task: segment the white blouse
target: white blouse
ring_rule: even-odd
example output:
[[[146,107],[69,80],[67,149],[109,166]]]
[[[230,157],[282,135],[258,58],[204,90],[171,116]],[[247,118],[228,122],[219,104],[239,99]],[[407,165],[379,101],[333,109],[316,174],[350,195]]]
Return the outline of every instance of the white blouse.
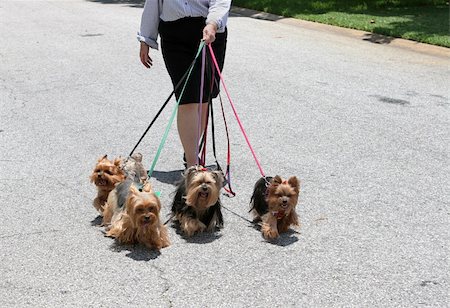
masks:
[[[224,32],[231,4],[231,0],[152,0],[146,0],[143,11],[141,21],[140,30],[137,37],[139,41],[143,41],[152,48],[158,49],[157,36],[158,38],[158,27],[160,19],[164,21],[172,21],[186,17],[206,17],[206,23],[216,24],[218,33]]]

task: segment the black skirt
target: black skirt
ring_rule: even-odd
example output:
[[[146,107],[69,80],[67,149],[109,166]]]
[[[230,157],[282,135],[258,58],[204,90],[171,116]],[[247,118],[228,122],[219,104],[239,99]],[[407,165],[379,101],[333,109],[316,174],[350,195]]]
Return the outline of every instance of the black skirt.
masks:
[[[161,40],[161,45],[162,53],[167,70],[171,78],[174,88],[186,72],[194,59],[203,35],[203,29],[205,26],[205,18],[201,17],[188,17],[174,21],[166,22],[161,20],[159,24],[159,32]],[[220,79],[209,54],[209,48],[205,46],[207,52],[205,64],[205,76],[204,83],[203,102],[207,102],[218,96],[219,90]],[[200,99],[201,73],[201,53],[197,60],[185,89],[181,98],[180,104],[195,103],[199,103]],[[223,33],[216,33],[216,38],[212,45],[213,50],[220,69],[222,72],[224,62],[227,38],[227,30]],[[184,83],[183,81],[181,85],[177,90],[175,94],[178,102]],[[210,77],[214,74],[214,78]]]

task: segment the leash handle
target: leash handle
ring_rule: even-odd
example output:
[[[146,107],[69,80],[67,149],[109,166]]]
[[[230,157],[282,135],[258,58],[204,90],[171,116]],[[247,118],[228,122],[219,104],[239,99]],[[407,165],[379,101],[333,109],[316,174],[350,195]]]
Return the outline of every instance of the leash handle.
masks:
[[[241,130],[248,145],[255,161],[257,165],[262,176],[265,177],[265,175],[260,163],[259,162],[257,158],[254,150],[250,143],[249,139],[238,115],[236,109],[227,89],[215,56],[211,45],[208,45],[210,52],[211,57],[213,61],[220,78],[221,82],[223,86],[229,101]]]

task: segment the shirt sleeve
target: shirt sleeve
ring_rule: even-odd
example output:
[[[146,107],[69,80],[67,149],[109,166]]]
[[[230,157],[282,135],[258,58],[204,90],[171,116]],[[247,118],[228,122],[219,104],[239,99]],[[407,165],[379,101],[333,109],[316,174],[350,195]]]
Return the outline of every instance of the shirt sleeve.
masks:
[[[208,14],[206,21],[207,25],[209,23],[215,23],[219,32],[223,32],[225,29],[230,8],[231,4],[231,0],[211,0],[210,3]]]
[[[158,45],[157,41],[158,35],[158,29],[160,17],[161,7],[161,0],[146,0],[145,3],[141,19],[140,29],[137,35],[137,39],[142,42],[144,42],[152,48],[154,49],[158,49]]]

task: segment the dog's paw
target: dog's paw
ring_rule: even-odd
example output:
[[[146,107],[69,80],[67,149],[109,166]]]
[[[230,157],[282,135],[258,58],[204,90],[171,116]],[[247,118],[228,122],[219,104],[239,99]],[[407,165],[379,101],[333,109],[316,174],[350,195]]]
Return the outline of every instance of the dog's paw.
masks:
[[[182,224],[182,228],[188,237],[190,237],[196,233],[197,232],[202,232],[206,229],[206,225],[201,222],[200,221],[191,219],[186,221]]]
[[[267,239],[274,239],[278,237],[279,235],[278,230],[273,228],[271,228],[271,226],[267,224],[263,224],[261,230],[264,238]]]

